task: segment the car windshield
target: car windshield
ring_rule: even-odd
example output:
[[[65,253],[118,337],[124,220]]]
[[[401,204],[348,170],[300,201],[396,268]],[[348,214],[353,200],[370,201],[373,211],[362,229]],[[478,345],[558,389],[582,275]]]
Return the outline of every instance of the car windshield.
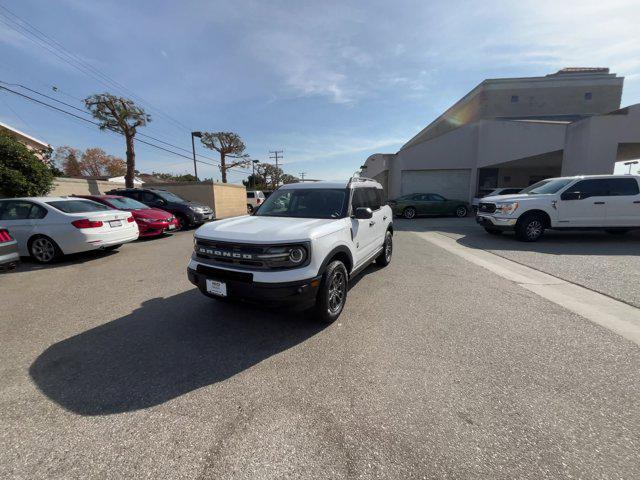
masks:
[[[524,189],[519,193],[524,194],[533,195],[544,194],[554,194],[567,185],[573,180],[571,179],[548,179],[536,183]]]
[[[169,202],[184,203],[188,201],[171,192],[165,191],[155,191],[156,194],[165,200]]]
[[[288,189],[277,191],[268,197],[256,213],[257,216],[289,217],[304,218],[340,218],[345,216],[348,193],[346,189],[309,189]]]
[[[110,210],[108,206],[95,202],[87,200],[64,200],[62,201],[57,201],[45,202],[49,205],[65,213],[77,213],[92,212]]]
[[[125,197],[116,197],[114,198],[108,198],[107,201],[114,207],[119,209],[130,210],[148,209],[149,207],[146,205],[133,199]]]

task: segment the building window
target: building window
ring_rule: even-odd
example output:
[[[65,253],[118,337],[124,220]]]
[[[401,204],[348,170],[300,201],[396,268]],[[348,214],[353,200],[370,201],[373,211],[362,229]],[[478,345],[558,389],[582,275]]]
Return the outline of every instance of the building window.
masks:
[[[591,100],[592,98],[592,93],[590,92],[586,92],[584,95],[584,99],[587,100]]]
[[[519,100],[519,96],[517,95],[512,95],[511,98],[511,103],[517,103]]]

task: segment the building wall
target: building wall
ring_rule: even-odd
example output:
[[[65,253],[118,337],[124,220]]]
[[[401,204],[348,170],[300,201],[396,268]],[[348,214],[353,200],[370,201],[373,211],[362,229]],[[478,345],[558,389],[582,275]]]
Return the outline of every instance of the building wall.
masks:
[[[123,188],[125,184],[120,184],[106,181],[56,177],[54,180],[54,185],[52,190],[48,195],[53,196],[86,195],[100,195],[105,193],[106,191],[117,188]]]
[[[215,202],[214,202],[212,182],[181,182],[179,183],[167,183],[157,184],[145,183],[142,187],[162,189],[169,191],[187,200],[204,204],[214,209]]]
[[[243,215],[247,213],[247,206],[246,188],[242,185],[214,183],[213,186],[215,206],[214,210],[218,219]]]

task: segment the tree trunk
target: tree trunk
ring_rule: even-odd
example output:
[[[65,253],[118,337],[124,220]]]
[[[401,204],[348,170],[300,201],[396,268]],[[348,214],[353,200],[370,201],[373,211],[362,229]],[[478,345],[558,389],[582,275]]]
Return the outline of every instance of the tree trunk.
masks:
[[[221,163],[220,167],[221,173],[222,183],[227,183],[227,174],[226,163],[225,154],[224,152],[220,152],[220,159]]]
[[[126,135],[126,163],[125,188],[134,188],[135,164],[134,137],[131,135]]]

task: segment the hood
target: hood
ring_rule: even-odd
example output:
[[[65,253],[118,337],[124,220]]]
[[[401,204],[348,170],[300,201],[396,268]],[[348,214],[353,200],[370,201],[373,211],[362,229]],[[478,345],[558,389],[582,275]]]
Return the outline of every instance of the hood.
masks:
[[[488,202],[493,203],[497,202],[520,201],[526,199],[532,199],[539,198],[545,196],[544,194],[528,195],[530,194],[510,194],[508,195],[497,195],[489,197],[484,197],[479,200],[481,202]]]
[[[160,220],[169,218],[173,216],[172,214],[163,210],[154,208],[147,209],[143,209],[133,210],[132,213],[135,218],[142,218]]]
[[[195,233],[195,236],[205,239],[265,244],[276,242],[305,241],[326,235],[344,227],[344,219],[317,219],[253,216],[241,216],[202,225]]]

